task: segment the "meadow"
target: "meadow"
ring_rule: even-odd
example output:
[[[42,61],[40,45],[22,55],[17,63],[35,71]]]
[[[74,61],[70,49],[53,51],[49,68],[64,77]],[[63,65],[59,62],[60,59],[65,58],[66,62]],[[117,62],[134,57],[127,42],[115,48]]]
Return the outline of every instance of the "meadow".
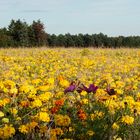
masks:
[[[85,49],[78,49],[70,48],[66,49],[62,48],[49,49],[43,48],[19,48],[15,49],[0,49],[0,139],[22,140],[26,139],[43,140],[140,140],[140,49],[91,49],[93,48]]]

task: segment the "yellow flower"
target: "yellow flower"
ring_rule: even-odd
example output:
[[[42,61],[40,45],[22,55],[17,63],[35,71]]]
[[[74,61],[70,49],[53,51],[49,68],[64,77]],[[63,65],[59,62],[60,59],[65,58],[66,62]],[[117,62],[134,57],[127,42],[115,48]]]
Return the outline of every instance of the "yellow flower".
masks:
[[[70,127],[69,128],[69,132],[75,131],[74,130],[74,128]]]
[[[114,90],[116,91],[118,95],[119,95],[123,94],[123,90],[119,89]]]
[[[57,140],[57,137],[55,133],[52,133],[49,140]]]
[[[37,85],[42,82],[41,79],[34,79],[33,81],[32,79],[32,84],[33,84]]]
[[[1,110],[0,112],[0,117],[3,117],[4,115],[4,114]]]
[[[7,89],[11,89],[11,88],[15,87],[15,83],[14,82],[10,80],[6,80],[5,82],[4,80],[4,85]]]
[[[49,78],[48,81],[49,84],[53,85],[54,83],[54,78]]]
[[[95,114],[91,113],[93,114],[90,114],[90,117],[92,121],[95,120],[96,117]]]
[[[83,100],[82,98],[82,102],[81,100],[82,104],[88,104],[88,99],[84,98]]]
[[[87,94],[87,92],[86,91],[82,91],[80,94],[83,96],[86,96]]]
[[[39,132],[42,133],[46,133],[46,132],[48,129],[48,127],[46,126],[40,126],[39,128]]]
[[[17,121],[21,121],[22,120],[21,117],[17,117],[16,120]]]
[[[25,85],[21,85],[19,89],[19,92],[24,93],[29,93],[30,92],[35,94],[36,92],[34,87],[30,85],[26,84]]]
[[[35,128],[38,124],[39,123],[32,121],[34,122],[30,122],[30,123],[26,125],[28,127],[29,131],[30,131]]]
[[[50,88],[50,86],[48,85],[42,85],[44,86],[39,86],[37,89],[37,91],[43,91],[44,92],[49,90]]]
[[[103,118],[104,114],[103,112],[99,111],[94,111],[94,113],[90,114],[90,117],[92,121],[96,119],[96,118],[99,119]]]
[[[113,140],[122,140],[122,138],[117,136],[116,134],[114,137],[113,135]]]
[[[56,128],[51,130],[51,134],[59,135],[63,135],[63,130],[60,128]]]
[[[3,100],[0,100],[0,107],[4,106],[3,105]]]
[[[140,100],[140,92],[138,92],[136,96],[138,100],[139,98]]]
[[[9,90],[9,94],[11,95],[19,93],[18,92],[17,88],[13,88]]]
[[[64,94],[65,93],[60,91],[58,92],[54,95],[58,98],[62,97]]]
[[[10,103],[10,99],[8,98],[4,98],[3,100],[3,104],[4,106],[9,103]]]
[[[127,115],[125,116],[123,116],[121,120],[123,123],[130,125],[134,123],[134,118]]]
[[[92,136],[96,133],[95,132],[91,130],[89,130],[88,132],[87,130],[87,135]]]
[[[19,131],[24,134],[27,134],[29,131],[28,127],[26,125],[22,125],[19,127]]]
[[[49,122],[50,120],[49,114],[45,112],[40,112],[38,115],[39,120],[45,122]]]
[[[105,106],[108,107],[110,113],[113,114],[114,114],[116,109],[119,109],[120,106],[119,106],[118,102],[112,99],[111,100],[107,100],[105,103]]]
[[[63,79],[61,80],[60,81],[60,85],[63,87],[68,87],[70,84],[67,80]]]
[[[47,101],[51,98],[52,94],[53,93],[47,92],[44,93],[39,95],[38,97],[42,102],[46,102]]]
[[[7,118],[3,118],[2,121],[4,123],[9,123],[9,119]]]
[[[71,121],[69,117],[70,116],[64,115],[64,116],[60,114],[59,115],[55,115],[54,120],[55,120],[55,124],[59,126],[69,126],[71,122]]]
[[[0,136],[2,138],[7,138],[12,137],[15,133],[15,128],[11,125],[4,124],[6,125],[2,128],[3,132],[3,136]]]
[[[119,129],[119,125],[117,123],[113,123],[112,127],[113,129],[118,130]]]
[[[18,112],[19,111],[15,108],[11,108],[10,110],[13,115],[16,115]]]
[[[131,108],[135,103],[135,101],[133,97],[131,96],[126,96],[123,101],[125,102],[123,103],[127,103],[127,106],[128,104]]]
[[[38,99],[36,99],[32,102],[32,106],[33,108],[36,107],[41,107],[42,105],[42,101]]]

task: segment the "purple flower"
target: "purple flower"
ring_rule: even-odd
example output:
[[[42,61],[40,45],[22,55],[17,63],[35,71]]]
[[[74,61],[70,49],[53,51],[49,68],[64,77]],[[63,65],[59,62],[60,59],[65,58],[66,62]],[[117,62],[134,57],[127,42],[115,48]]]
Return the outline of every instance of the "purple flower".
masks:
[[[90,83],[89,88],[85,87],[85,91],[89,93],[91,92],[95,93],[97,91],[98,87],[93,84],[91,84]]]
[[[110,87],[107,87],[106,92],[110,95],[115,95],[115,93],[116,93],[114,89],[111,88],[110,90]]]
[[[98,87],[98,86],[93,85],[95,84],[90,84],[89,87],[84,86],[86,85],[81,85],[84,87],[79,87],[77,90],[77,92],[81,93],[83,90],[87,92],[88,93],[92,92],[95,93],[97,91]]]
[[[67,88],[65,89],[64,93],[71,92],[73,92],[75,90],[76,86],[77,85],[72,84]]]

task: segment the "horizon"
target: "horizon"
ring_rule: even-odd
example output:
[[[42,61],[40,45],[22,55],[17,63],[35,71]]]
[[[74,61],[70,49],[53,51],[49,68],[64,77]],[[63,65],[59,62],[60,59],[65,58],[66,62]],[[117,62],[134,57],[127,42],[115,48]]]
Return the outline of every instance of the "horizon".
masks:
[[[140,31],[139,27],[140,23],[139,15],[140,11],[139,7],[140,5],[140,1],[134,0],[97,0],[82,0],[82,2],[79,0],[76,1],[72,0],[71,1],[65,0],[59,0],[61,1],[53,0],[46,0],[48,1],[42,0],[38,1],[30,0],[31,1],[23,0],[25,1],[17,0],[13,1],[9,0],[5,1],[4,0],[0,0],[0,17],[2,20],[0,23],[0,28],[7,27],[10,23],[11,19],[15,19],[15,20],[19,19],[24,20],[29,24],[34,20],[40,19],[43,23],[45,27],[45,31],[49,34],[64,34],[68,33],[73,34],[80,34],[78,33],[87,34],[97,34],[102,33],[108,36],[116,37],[119,36],[140,36]],[[16,9],[15,7],[16,4]]]

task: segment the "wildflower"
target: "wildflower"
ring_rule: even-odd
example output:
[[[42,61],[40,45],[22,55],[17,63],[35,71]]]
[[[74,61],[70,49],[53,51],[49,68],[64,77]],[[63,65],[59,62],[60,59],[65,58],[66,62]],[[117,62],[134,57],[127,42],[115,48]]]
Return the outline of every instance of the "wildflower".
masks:
[[[12,97],[13,95],[18,93],[18,89],[17,88],[13,88],[9,90],[9,93]]]
[[[68,117],[70,116],[64,115],[64,116],[60,114],[59,115],[55,115],[54,120],[56,125],[61,126],[69,126],[71,122],[70,118]]]
[[[46,102],[47,101],[51,98],[52,94],[53,93],[47,92],[44,93],[39,95],[38,97],[42,102]]]
[[[63,87],[68,87],[69,86],[69,82],[67,80],[63,79],[61,80],[60,81],[60,85]]]
[[[0,107],[4,106],[3,105],[3,100],[0,100]]]
[[[49,84],[53,85],[54,83],[54,78],[49,78],[48,81]]]
[[[26,84],[25,85],[21,85],[19,89],[19,92],[24,93],[33,92],[35,90],[33,86]]]
[[[71,92],[72,92],[76,89],[76,85],[75,85],[72,83],[69,87],[65,89],[64,93]]]
[[[4,98],[3,100],[3,104],[4,106],[9,103],[10,103],[10,99],[8,98]]]
[[[16,120],[17,121],[21,121],[22,120],[21,117],[17,117]]]
[[[74,128],[71,127],[70,126],[68,131],[70,132],[74,131]]]
[[[42,82],[41,79],[34,79],[33,81],[32,79],[32,84],[33,84],[37,85]]]
[[[19,111],[15,108],[11,108],[10,110],[13,115],[16,115],[18,112]]]
[[[32,106],[33,108],[36,107],[41,107],[42,105],[42,101],[38,99],[36,99],[32,102]]]
[[[85,99],[82,99],[81,103],[84,104],[88,104],[89,100],[88,102],[88,99],[84,98]]]
[[[27,101],[21,101],[20,104],[22,107],[28,107],[29,106],[29,102]]]
[[[113,129],[118,130],[119,129],[119,125],[117,123],[113,123],[112,127]]]
[[[123,116],[121,120],[123,123],[130,125],[134,123],[134,118],[127,115],[125,116]]]
[[[96,116],[93,112],[91,115],[90,113],[90,117],[92,121],[95,120]]]
[[[49,114],[45,112],[40,112],[38,115],[39,120],[45,122],[49,122],[50,120]]]
[[[56,106],[62,106],[64,103],[64,99],[62,98],[63,99],[56,100],[55,103]]]
[[[39,86],[37,89],[37,91],[40,91],[44,92],[49,90],[50,88],[50,86],[48,85],[42,85],[44,86]]]
[[[4,115],[4,114],[1,110],[0,112],[0,117],[3,117]]]
[[[63,130],[60,128],[56,128],[51,130],[51,134],[59,135],[63,135]]]
[[[96,133],[95,132],[91,130],[89,130],[88,132],[87,130],[87,135],[92,136]]]
[[[60,108],[57,106],[51,108],[51,113],[54,114],[58,112]]]
[[[84,87],[79,87],[77,90],[80,94],[83,90],[87,92],[87,93],[91,93],[91,92],[95,93],[97,91],[98,87],[98,86],[93,85],[95,84],[90,84],[89,87],[84,86],[86,85],[81,85]]]
[[[4,123],[9,123],[9,119],[7,118],[3,118],[2,121]]]
[[[99,119],[103,118],[104,114],[103,112],[99,111],[95,111],[94,113],[90,114],[90,117],[92,121],[96,119],[96,118]]]
[[[124,92],[120,89],[117,89],[114,91],[116,91],[118,95],[124,94],[122,93]]]
[[[107,87],[106,92],[110,95],[115,95],[116,93],[116,92],[113,88]]]
[[[90,84],[89,88],[85,87],[85,91],[89,92],[88,93],[92,92],[95,93],[98,88],[98,87],[93,84]]]
[[[113,140],[122,140],[122,138],[117,136],[116,134],[114,137],[113,135]]]
[[[36,127],[37,125],[38,127],[38,123],[33,121],[34,122],[30,122],[30,123],[26,125],[28,127],[29,131],[30,131]]]
[[[19,127],[19,131],[24,134],[27,134],[29,131],[28,127],[26,125],[22,125]]]
[[[10,80],[6,80],[5,82],[4,80],[4,85],[7,89],[11,89],[11,88],[15,87],[15,83],[14,82]]]
[[[82,91],[80,94],[83,96],[86,96],[87,94],[87,92],[86,91]]]
[[[0,136],[1,138],[5,138],[6,139],[13,136],[15,133],[15,128],[11,125],[4,124],[6,125],[2,128],[3,134],[4,135]]]
[[[79,118],[82,120],[86,120],[87,118],[87,117],[86,113],[82,110],[80,109],[77,113]]]
[[[42,133],[46,133],[46,132],[48,129],[48,127],[46,126],[40,126],[39,128],[39,132]]]

